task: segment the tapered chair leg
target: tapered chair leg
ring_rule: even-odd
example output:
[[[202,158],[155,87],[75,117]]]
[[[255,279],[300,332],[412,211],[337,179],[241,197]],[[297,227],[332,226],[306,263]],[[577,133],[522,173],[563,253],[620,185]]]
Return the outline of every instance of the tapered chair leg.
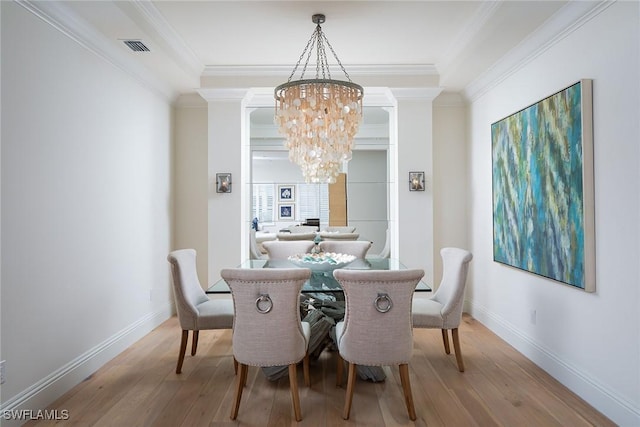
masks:
[[[196,354],[198,341],[199,335],[199,330],[195,330],[193,331],[192,344],[191,355],[193,356]]]
[[[416,414],[413,400],[411,387],[409,375],[408,364],[400,364],[399,367],[401,382],[404,394],[406,406],[408,411],[409,417],[412,421],[416,421]]]
[[[343,419],[349,419],[350,411],[352,403],[354,389],[356,378],[356,364],[349,363],[348,374],[348,378],[344,409],[343,414]]]
[[[450,348],[448,336],[448,332],[446,329],[442,329],[441,331],[446,354],[450,354]]]
[[[238,363],[236,359],[235,358],[234,356],[233,360],[234,370],[234,374],[237,375],[238,373]]]
[[[465,369],[462,357],[460,345],[458,332],[458,328],[454,328],[453,330],[452,328],[452,335],[455,353],[456,358],[458,366],[460,372],[464,372]]]
[[[303,360],[303,374],[304,378],[305,386],[310,387],[310,382],[309,361],[309,355],[307,352]]]
[[[336,387],[340,387],[342,385],[343,377],[344,360],[342,358],[338,353],[337,355],[337,360],[336,381]]]
[[[243,389],[246,379],[248,367],[246,364],[239,364],[240,371],[240,375],[237,377],[236,390],[235,394],[234,403],[232,407],[232,411],[230,417],[234,421],[237,417]]]
[[[182,330],[181,343],[179,352],[179,356],[176,368],[176,374],[180,374],[181,372],[186,350],[188,338],[188,330]]]
[[[289,375],[291,395],[293,404],[294,413],[296,421],[302,421],[300,404],[297,380],[297,366],[295,363],[289,365]]]

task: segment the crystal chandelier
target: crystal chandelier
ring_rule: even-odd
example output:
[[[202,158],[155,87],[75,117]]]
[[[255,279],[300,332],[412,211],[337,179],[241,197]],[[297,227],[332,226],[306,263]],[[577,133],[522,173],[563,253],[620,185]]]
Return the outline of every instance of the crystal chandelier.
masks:
[[[362,107],[363,89],[360,85],[353,83],[322,30],[320,25],[325,22],[325,15],[315,14],[312,18],[316,28],[294,68],[287,82],[275,88],[276,109],[275,120],[280,132],[286,137],[285,146],[289,151],[289,159],[300,166],[306,183],[334,183],[341,170],[342,163],[351,160],[354,137],[362,120]],[[330,50],[348,81],[334,80],[331,76],[326,53],[325,44]],[[314,49],[316,53],[316,63],[315,78],[311,79],[304,78],[311,56]],[[303,60],[305,61],[301,69],[300,80],[291,81]]]

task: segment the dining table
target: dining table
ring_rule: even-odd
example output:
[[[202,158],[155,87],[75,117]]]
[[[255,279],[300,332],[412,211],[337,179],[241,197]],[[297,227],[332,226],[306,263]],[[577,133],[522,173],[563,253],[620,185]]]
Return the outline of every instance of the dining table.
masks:
[[[312,273],[309,279],[304,284],[301,291],[302,295],[300,304],[302,320],[310,324],[310,340],[308,344],[308,352],[313,359],[318,358],[320,353],[327,347],[336,348],[335,331],[334,325],[344,318],[345,304],[343,290],[338,282],[332,275],[336,268],[326,265],[314,265],[311,269]],[[398,260],[391,258],[368,257],[364,259],[357,259],[339,268],[343,269],[374,270],[404,270],[408,268]],[[279,260],[252,259],[244,262],[238,267],[248,269],[277,268],[305,268],[305,264],[297,263],[287,259]],[[385,380],[386,375],[381,366],[357,366],[357,375],[362,379],[376,382]],[[288,369],[286,365],[261,368],[269,381],[275,381],[287,375]],[[206,290],[206,294],[230,294],[230,288],[224,280],[220,279]],[[416,287],[415,292],[431,292],[432,288],[421,280]]]
[[[301,293],[305,294],[324,293],[330,294],[342,293],[342,289],[340,285],[333,276],[333,269],[315,270],[312,267],[312,273],[309,280],[304,283]],[[356,259],[347,265],[339,268],[345,269],[372,270],[404,270],[408,268],[398,260],[391,258],[372,258]],[[297,263],[287,260],[247,260],[241,264],[238,268],[252,269],[271,268],[304,268]],[[206,291],[207,294],[230,294],[230,288],[222,278],[209,287]],[[421,280],[416,287],[415,292],[431,292],[432,288]]]

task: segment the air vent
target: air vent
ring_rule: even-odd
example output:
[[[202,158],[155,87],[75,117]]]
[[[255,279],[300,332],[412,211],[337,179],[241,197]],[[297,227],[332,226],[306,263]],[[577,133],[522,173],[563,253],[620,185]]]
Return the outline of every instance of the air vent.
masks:
[[[138,40],[123,40],[124,44],[128,46],[132,51],[137,52],[149,52],[150,50],[142,41]]]

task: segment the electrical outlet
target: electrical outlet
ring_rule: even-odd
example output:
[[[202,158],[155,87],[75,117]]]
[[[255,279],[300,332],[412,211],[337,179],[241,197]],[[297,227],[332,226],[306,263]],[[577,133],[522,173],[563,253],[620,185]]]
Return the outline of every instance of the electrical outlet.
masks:
[[[1,362],[0,360],[0,384],[4,384],[6,380],[5,370],[5,366],[6,360],[2,360]]]
[[[530,313],[530,320],[531,324],[535,325],[537,321],[537,312],[534,308]]]

